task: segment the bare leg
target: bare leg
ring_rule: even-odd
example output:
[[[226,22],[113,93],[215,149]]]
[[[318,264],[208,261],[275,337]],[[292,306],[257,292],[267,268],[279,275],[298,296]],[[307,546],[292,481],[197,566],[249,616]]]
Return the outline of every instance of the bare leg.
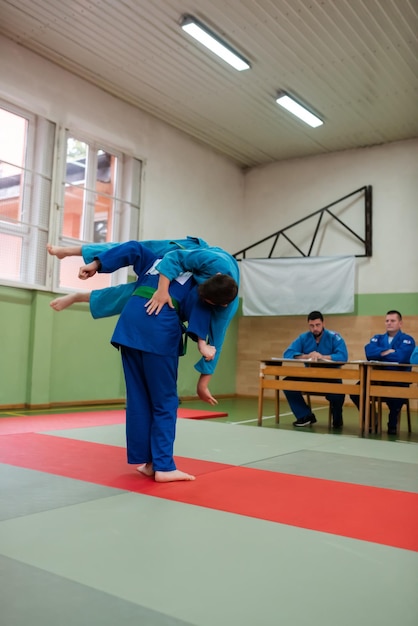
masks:
[[[195,480],[195,476],[186,473],[176,469],[176,470],[166,472],[160,471],[155,471],[155,482],[162,482],[185,481],[191,481]]]
[[[152,463],[146,463],[137,467],[137,471],[142,474],[146,476],[150,477],[154,476],[155,473],[152,466]]]
[[[62,259],[69,256],[82,256],[82,249],[81,245],[75,246],[63,247],[65,246],[54,246],[50,244],[47,244],[47,250],[50,255],[57,256],[58,259]]]
[[[90,292],[78,292],[76,293],[70,294],[57,298],[50,302],[50,306],[56,311],[60,311],[70,306],[75,303],[86,302],[84,303],[89,303],[90,299]]]

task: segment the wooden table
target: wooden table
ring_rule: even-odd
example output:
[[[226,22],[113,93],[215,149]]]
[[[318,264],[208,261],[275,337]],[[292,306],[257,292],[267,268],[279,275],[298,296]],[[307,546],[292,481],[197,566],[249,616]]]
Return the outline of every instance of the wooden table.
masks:
[[[371,361],[366,361],[365,388],[364,407],[365,405],[365,432],[369,433],[371,412],[370,408],[374,400],[380,398],[393,398],[418,399],[418,365],[396,364],[387,362]],[[402,383],[408,385],[400,387],[390,383]],[[388,368],[395,366],[400,370],[393,370]]]
[[[360,433],[363,429],[365,410],[366,370],[364,361],[347,362],[321,361],[315,362],[298,359],[273,358],[260,361],[260,379],[258,409],[258,425],[262,427],[262,418],[264,394],[264,389],[273,389],[275,393],[275,423],[278,424],[280,420],[280,391],[298,391],[309,394],[325,395],[331,393],[339,393],[359,396],[359,421]],[[289,377],[293,378],[297,377],[301,380],[289,380]]]

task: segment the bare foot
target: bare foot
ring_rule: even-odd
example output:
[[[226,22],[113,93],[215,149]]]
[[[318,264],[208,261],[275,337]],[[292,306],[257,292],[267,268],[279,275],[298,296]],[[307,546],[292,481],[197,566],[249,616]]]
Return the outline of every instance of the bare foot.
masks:
[[[138,467],[137,466],[137,471],[142,474],[146,476],[150,477],[154,476],[155,473],[152,466],[152,463],[145,463],[147,464],[143,464]]]
[[[75,294],[68,294],[68,295],[60,297],[57,298],[50,302],[50,306],[55,310],[60,311],[70,306],[76,302],[75,297],[74,299]]]
[[[76,303],[84,302],[88,303],[90,299],[90,294],[87,292],[78,292],[59,297],[50,302],[50,306],[56,311],[60,311]]]
[[[191,481],[195,480],[195,476],[186,473],[176,469],[176,470],[166,472],[158,471],[155,472],[155,482],[162,482],[185,481]]]
[[[49,254],[53,256],[57,256],[58,259],[62,259],[66,257],[67,256],[65,247],[56,246],[50,245],[52,244],[47,244],[47,250]]]
[[[55,256],[59,259],[65,258],[69,256],[81,256],[81,246],[73,246],[69,247],[59,246],[54,246],[50,244],[47,244],[47,250],[50,255]]]

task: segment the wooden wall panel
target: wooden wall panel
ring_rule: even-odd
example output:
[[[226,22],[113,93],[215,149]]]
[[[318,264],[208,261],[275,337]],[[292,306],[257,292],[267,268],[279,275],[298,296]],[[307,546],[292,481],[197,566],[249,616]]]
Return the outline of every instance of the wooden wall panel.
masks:
[[[280,357],[291,342],[300,334],[308,330],[306,318],[298,316],[272,317],[250,317],[242,316],[239,320],[238,330],[237,395],[257,396],[259,380],[259,360],[276,356]],[[384,316],[331,316],[324,317],[325,327],[340,333],[343,337],[347,345],[350,360],[364,359],[364,346],[375,333],[385,333]],[[403,320],[403,331],[411,335],[418,341],[418,316],[405,316]]]

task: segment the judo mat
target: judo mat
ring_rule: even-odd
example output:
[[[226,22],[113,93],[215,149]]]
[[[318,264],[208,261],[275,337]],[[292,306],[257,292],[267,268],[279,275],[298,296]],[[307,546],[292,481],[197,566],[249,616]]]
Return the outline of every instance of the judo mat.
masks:
[[[416,626],[418,603],[416,588],[418,553],[416,525],[418,502],[418,444],[342,435],[292,429],[290,415],[276,428],[256,428],[257,403],[240,400],[221,403],[229,417],[218,419],[178,419],[175,455],[180,469],[196,474],[197,481],[160,484],[142,475],[126,462],[124,406],[93,407],[78,413],[73,407],[58,415],[18,415],[17,410],[0,419],[0,562],[2,623],[18,626],[80,626],[90,616],[103,626],[142,624],[153,626],[205,626],[232,624],[274,626],[278,623],[319,626],[350,626],[368,621],[369,626]],[[204,404],[191,402],[187,408]]]
[[[34,432],[72,428],[80,428],[121,424],[125,422],[125,410],[106,410],[108,411],[88,412],[81,412],[54,414],[36,415],[16,415],[12,417],[0,417],[0,435],[15,433]],[[202,419],[220,417],[224,417],[229,414],[225,412],[208,411],[197,409],[190,409],[178,408],[177,418],[198,419]]]
[[[211,418],[224,417],[228,416],[228,412],[209,411],[205,410],[195,409],[179,408],[177,414],[177,418],[198,419],[204,419]]]
[[[148,477],[137,474],[134,467],[126,465],[126,453],[123,447],[67,438],[56,433],[52,434],[36,432],[45,428],[45,424],[52,416],[35,416],[30,418],[4,418],[0,420],[0,463],[24,468],[169,500],[269,521],[414,551],[418,551],[418,535],[416,531],[416,520],[418,516],[418,497],[415,493],[269,471],[192,458],[176,457],[183,470],[199,477],[196,482],[157,483]],[[89,425],[100,417],[95,415],[68,414],[59,416],[59,427],[78,424]],[[5,435],[2,426],[10,420],[17,426],[26,422],[32,430],[18,430]],[[112,425],[116,421],[108,413],[102,413]],[[57,415],[48,426],[58,426]]]

